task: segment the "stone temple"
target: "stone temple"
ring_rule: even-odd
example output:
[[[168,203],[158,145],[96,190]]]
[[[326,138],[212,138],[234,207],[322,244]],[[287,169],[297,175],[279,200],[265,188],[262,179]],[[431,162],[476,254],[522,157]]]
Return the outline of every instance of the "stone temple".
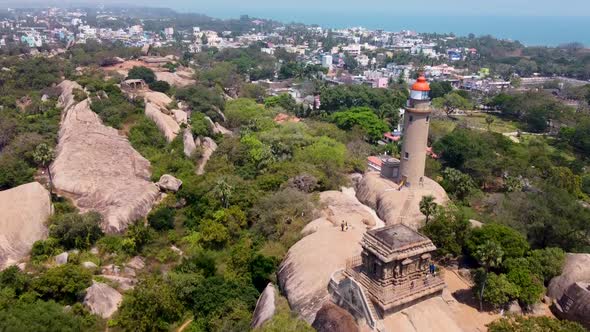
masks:
[[[329,286],[329,290],[335,303],[346,309],[359,321],[376,330],[383,330],[379,321],[384,317],[408,307],[414,304],[432,297],[441,295],[445,285],[443,280],[434,273],[434,266],[431,260],[431,255],[437,249],[430,239],[402,224],[397,224],[368,231],[364,236],[361,243],[363,249],[360,256],[348,260],[346,269],[337,271],[332,276]]]

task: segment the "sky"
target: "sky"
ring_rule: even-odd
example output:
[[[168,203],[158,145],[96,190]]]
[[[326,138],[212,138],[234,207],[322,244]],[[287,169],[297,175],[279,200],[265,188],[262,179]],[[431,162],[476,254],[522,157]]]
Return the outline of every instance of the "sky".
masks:
[[[288,11],[312,11],[338,14],[338,12],[347,13],[355,12],[362,13],[377,12],[381,13],[388,12],[395,16],[423,14],[429,16],[437,16],[442,15],[451,16],[498,16],[590,16],[590,0],[584,0],[450,0],[422,0],[418,1],[408,0],[279,0],[148,0],[137,1],[126,0],[60,0],[60,4],[77,2],[112,4],[130,4],[172,8],[179,11],[204,13],[220,17],[234,17],[238,15],[247,13],[253,15],[257,13],[263,14],[275,11],[281,11],[283,15]],[[55,0],[44,1],[36,0],[0,0],[0,7],[3,2],[24,5],[28,3],[46,4]]]

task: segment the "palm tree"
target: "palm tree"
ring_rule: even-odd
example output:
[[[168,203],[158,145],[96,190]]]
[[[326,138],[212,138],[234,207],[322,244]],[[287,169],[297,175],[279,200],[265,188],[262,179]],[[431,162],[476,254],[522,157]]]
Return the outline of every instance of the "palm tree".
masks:
[[[45,143],[40,143],[36,148],[33,153],[33,158],[35,162],[39,166],[44,168],[47,173],[49,177],[50,196],[52,194],[53,184],[52,174],[51,173],[50,166],[55,156],[54,149]]]
[[[436,199],[432,196],[433,195],[423,196],[419,204],[419,208],[421,213],[423,213],[426,217],[426,225],[429,221],[430,216],[434,214],[438,208],[438,204],[434,201]]]
[[[229,206],[229,200],[231,196],[233,190],[232,186],[228,184],[225,178],[222,178],[218,179],[215,186],[213,190],[214,194],[220,199],[221,203],[224,208],[228,208]]]
[[[477,247],[474,256],[477,260],[481,266],[483,266],[485,270],[485,274],[484,278],[480,292],[480,311],[484,310],[483,309],[483,295],[489,271],[492,268],[500,266],[504,254],[501,245],[496,242],[491,240],[487,240],[486,242]]]

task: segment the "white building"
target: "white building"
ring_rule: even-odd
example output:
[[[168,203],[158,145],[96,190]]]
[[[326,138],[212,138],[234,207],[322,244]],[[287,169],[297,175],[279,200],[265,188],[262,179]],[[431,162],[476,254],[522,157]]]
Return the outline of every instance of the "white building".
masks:
[[[333,59],[332,55],[322,55],[322,57],[321,61],[322,67],[326,68],[331,69],[333,61]]]

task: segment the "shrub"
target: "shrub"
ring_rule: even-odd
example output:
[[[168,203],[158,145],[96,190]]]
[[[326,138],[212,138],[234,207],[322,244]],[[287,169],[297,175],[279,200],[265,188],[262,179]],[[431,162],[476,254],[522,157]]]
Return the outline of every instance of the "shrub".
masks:
[[[160,92],[165,93],[169,91],[171,87],[169,83],[165,81],[158,80],[151,83],[149,86],[151,90]]]
[[[48,270],[32,282],[32,289],[38,293],[45,299],[53,299],[68,304],[72,304],[78,300],[84,290],[92,284],[91,272],[82,267],[71,264],[65,264]]]
[[[156,210],[149,214],[147,219],[150,226],[156,230],[159,231],[171,229],[174,227],[175,210],[167,207],[163,207]]]
[[[52,218],[52,222],[49,233],[51,237],[56,238],[62,246],[63,246],[67,249],[88,249],[99,239],[104,235],[99,225],[100,225],[102,219],[101,215],[95,212],[90,212],[81,215],[77,213],[69,213]]]

